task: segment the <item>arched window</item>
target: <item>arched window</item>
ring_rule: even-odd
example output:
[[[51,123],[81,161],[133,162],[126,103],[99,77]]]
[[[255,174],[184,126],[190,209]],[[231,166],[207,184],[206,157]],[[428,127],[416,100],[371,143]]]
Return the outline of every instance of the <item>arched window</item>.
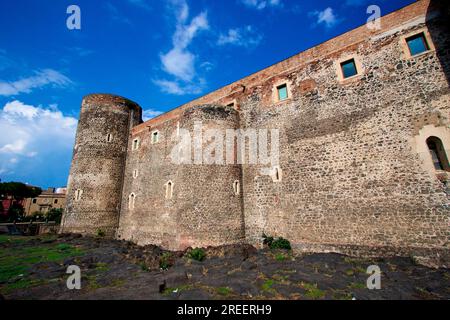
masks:
[[[108,141],[106,142],[112,142],[113,137],[111,133],[108,133],[107,136],[106,140]]]
[[[433,136],[430,136],[426,141],[428,148],[430,152],[433,163],[436,170],[441,170],[450,171],[450,168],[446,152],[443,145],[441,140],[437,137]]]
[[[165,194],[166,199],[172,199],[173,193],[173,185],[172,181],[168,181],[166,184],[166,196]]]
[[[235,195],[239,195],[240,193],[240,184],[238,180],[235,180],[233,183],[233,188]]]
[[[136,197],[134,193],[131,193],[129,196],[128,208],[131,210],[133,210],[135,205],[135,199]]]

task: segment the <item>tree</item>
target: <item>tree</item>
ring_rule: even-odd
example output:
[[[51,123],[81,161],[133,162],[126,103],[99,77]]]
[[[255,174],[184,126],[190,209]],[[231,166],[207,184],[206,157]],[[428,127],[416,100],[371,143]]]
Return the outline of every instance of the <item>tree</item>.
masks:
[[[9,198],[15,200],[20,200],[26,198],[32,198],[36,197],[41,194],[42,190],[41,188],[37,187],[30,186],[23,183],[17,182],[5,182],[0,184],[0,199],[7,199]]]
[[[62,215],[63,213],[63,209],[59,208],[51,208],[45,215],[45,219],[48,221],[55,221],[58,225],[61,221]]]
[[[7,220],[10,222],[18,221],[19,222],[23,220],[24,216],[24,209],[22,205],[18,203],[14,203],[9,207],[8,212],[8,216]]]
[[[6,220],[11,222],[16,221],[22,221],[24,218],[24,210],[23,206],[18,202],[26,198],[32,198],[36,197],[41,194],[42,188],[30,186],[23,183],[17,182],[4,182],[0,184],[0,200],[10,200],[11,202],[6,219]]]

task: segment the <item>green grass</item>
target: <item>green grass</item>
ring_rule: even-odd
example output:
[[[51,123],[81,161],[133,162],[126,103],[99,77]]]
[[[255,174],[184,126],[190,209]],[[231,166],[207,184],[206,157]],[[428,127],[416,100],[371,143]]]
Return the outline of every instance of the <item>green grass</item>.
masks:
[[[324,297],[325,296],[325,292],[317,287],[317,284],[313,284],[302,282],[300,285],[306,292],[305,296],[311,299],[320,299]]]
[[[98,262],[96,265],[96,270],[102,272],[108,271],[110,268],[107,263]]]
[[[270,279],[267,280],[263,283],[261,287],[263,291],[271,291],[273,290],[272,287],[274,283],[274,280]]]
[[[275,255],[275,259],[278,261],[284,261],[288,259],[288,255],[287,257],[286,255],[282,253],[279,253]]]
[[[0,283],[5,283],[2,287],[6,291],[34,286],[40,284],[38,280],[29,279],[29,269],[32,265],[43,262],[61,262],[70,257],[80,256],[85,253],[78,248],[63,243],[57,244],[40,244],[33,246],[27,246],[26,243],[34,238],[32,237],[2,236],[0,238],[0,243],[9,243],[13,246],[1,249],[0,262]],[[14,279],[18,280],[8,284],[7,282]]]
[[[231,294],[232,293],[232,289],[228,287],[220,287],[216,289],[217,293],[223,296],[227,296]]]
[[[348,288],[353,289],[366,289],[367,287],[367,285],[363,283],[362,283],[353,282],[348,285]]]

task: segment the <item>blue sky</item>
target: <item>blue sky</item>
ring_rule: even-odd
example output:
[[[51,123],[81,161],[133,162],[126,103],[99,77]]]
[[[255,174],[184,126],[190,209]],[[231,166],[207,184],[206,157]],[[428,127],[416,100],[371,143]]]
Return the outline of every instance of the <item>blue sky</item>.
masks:
[[[66,185],[81,99],[86,94],[97,92],[118,94],[135,101],[145,110],[145,118],[150,118],[313,46],[365,23],[368,17],[366,10],[369,4],[379,5],[383,15],[413,2],[412,0],[346,0],[342,1],[244,0],[70,0],[16,0],[0,2],[0,180],[5,181],[20,181],[43,187]],[[81,30],[69,30],[66,25],[67,7],[75,4],[81,9]]]

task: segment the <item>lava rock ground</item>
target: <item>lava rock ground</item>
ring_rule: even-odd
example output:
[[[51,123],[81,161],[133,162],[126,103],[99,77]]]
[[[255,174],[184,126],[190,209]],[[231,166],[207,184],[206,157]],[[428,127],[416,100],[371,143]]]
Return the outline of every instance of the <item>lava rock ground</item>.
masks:
[[[200,262],[189,258],[187,252],[168,252],[156,246],[139,246],[123,241],[84,237],[77,235],[61,235],[28,238],[20,237],[0,236],[0,299],[131,299],[135,300],[150,299],[433,299],[450,299],[450,273],[448,269],[434,269],[416,264],[410,257],[368,259],[349,257],[344,255],[329,253],[294,256],[287,250],[259,250],[247,245],[205,248],[206,258]],[[381,273],[381,290],[368,290],[365,282],[369,276],[366,272],[368,265],[379,265]],[[68,290],[66,284],[68,276],[66,272],[68,265],[78,265],[81,270],[81,290]],[[168,269],[162,271],[161,266]]]

